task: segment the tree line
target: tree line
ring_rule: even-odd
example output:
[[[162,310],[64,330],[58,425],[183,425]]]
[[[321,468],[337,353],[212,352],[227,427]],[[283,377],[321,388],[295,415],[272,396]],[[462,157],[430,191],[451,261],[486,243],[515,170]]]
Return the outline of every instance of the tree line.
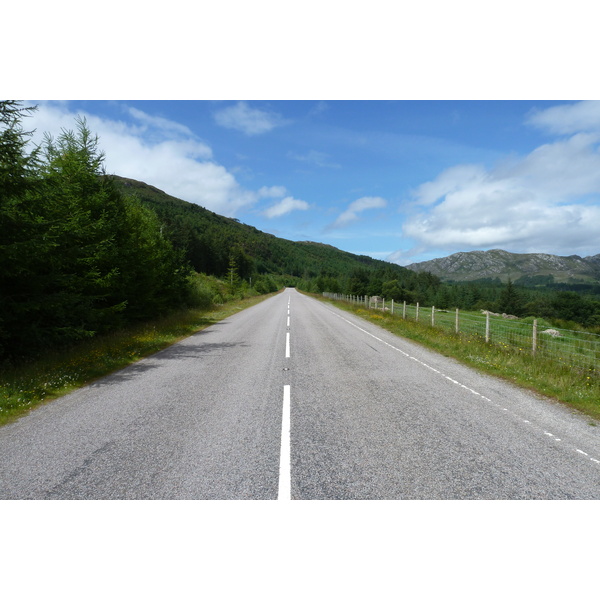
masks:
[[[84,120],[78,118],[76,131],[63,130],[56,140],[47,134],[42,144],[30,150],[31,133],[23,130],[22,121],[34,108],[24,108],[16,101],[2,101],[0,105],[0,349],[0,358],[20,357],[36,351],[75,341],[158,315],[185,302],[190,293],[189,279],[190,269],[180,253],[162,233],[160,221],[154,213],[133,197],[122,193],[104,171],[104,156]]]
[[[558,290],[547,287],[529,287],[516,285],[510,279],[505,285],[499,281],[443,282],[438,277],[426,272],[415,273],[407,270],[402,276],[384,269],[371,270],[355,269],[347,276],[324,275],[298,282],[298,287],[314,293],[329,292],[360,296],[380,296],[386,299],[413,305],[417,303],[442,309],[487,310],[522,317],[530,316],[549,319],[558,327],[571,328],[583,327],[600,334],[600,296],[592,292],[581,293],[570,290]]]

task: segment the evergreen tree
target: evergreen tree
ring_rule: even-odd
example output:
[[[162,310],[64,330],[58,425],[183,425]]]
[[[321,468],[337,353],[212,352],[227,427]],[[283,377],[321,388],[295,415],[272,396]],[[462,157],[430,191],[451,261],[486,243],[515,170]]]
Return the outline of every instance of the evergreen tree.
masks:
[[[239,278],[237,264],[235,258],[232,253],[229,259],[229,266],[227,274],[227,281],[229,288],[229,294],[234,295],[237,290],[239,283]]]
[[[162,234],[161,224],[155,214],[132,198],[125,197],[103,170],[103,153],[99,151],[97,137],[92,135],[84,120],[77,120],[77,132],[63,131],[56,141],[47,135],[41,148],[30,155],[25,152],[26,136],[20,128],[19,119],[22,115],[12,104],[0,104],[0,114],[4,128],[0,134],[0,283],[0,356],[23,355],[109,330],[131,321],[153,317],[187,301],[190,288],[188,282],[189,269],[184,262],[183,257]]]
[[[506,286],[502,291],[498,303],[498,310],[501,312],[517,316],[521,316],[524,304],[520,294],[517,291],[510,278],[509,278]]]

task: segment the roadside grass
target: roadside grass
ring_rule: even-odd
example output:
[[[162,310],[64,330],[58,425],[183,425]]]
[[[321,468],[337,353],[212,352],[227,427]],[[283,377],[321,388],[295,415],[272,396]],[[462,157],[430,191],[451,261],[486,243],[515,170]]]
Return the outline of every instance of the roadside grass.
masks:
[[[233,300],[206,308],[181,310],[163,318],[134,327],[128,328],[92,339],[67,349],[55,351],[39,358],[16,365],[0,365],[0,426],[15,420],[40,404],[57,398],[165,348],[195,333],[244,309],[252,306],[279,292]]]
[[[400,316],[367,309],[363,307],[323,298],[321,295],[311,294],[315,298],[332,304],[344,310],[355,314],[380,326],[394,334],[411,340],[488,374],[505,379],[515,384],[560,402],[585,414],[595,420],[600,420],[600,378],[592,371],[587,371],[551,358],[540,356],[533,357],[528,348],[520,350],[511,345],[503,343],[487,343],[481,335],[458,335],[452,331],[425,323],[405,320]]]

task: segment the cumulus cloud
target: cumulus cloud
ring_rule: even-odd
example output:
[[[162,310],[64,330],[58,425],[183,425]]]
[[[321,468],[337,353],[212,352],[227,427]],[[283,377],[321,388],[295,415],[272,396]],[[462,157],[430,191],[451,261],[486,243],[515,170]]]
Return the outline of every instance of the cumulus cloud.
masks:
[[[366,210],[377,208],[382,208],[387,205],[386,201],[380,197],[364,197],[352,202],[345,211],[341,213],[331,227],[336,228],[343,227],[359,219],[358,214]]]
[[[508,161],[490,169],[477,165],[459,165],[446,170],[433,180],[418,187],[414,193],[414,213],[405,222],[402,233],[416,242],[418,246],[450,251],[499,247],[517,252],[544,252],[556,254],[597,254],[600,235],[600,128],[598,133],[592,132],[594,107],[586,105],[571,105],[572,113],[560,106],[560,111],[549,110],[536,115],[536,121],[561,133],[570,132],[570,136],[536,148],[526,156]],[[574,131],[585,126],[586,132]]]
[[[455,191],[467,185],[471,182],[481,178],[484,173],[483,167],[476,165],[459,165],[450,168],[443,172],[433,181],[421,184],[414,194],[419,204],[425,205],[429,205],[435,202],[447,194]]]
[[[213,114],[216,123],[223,127],[240,131],[250,136],[265,133],[277,127],[285,124],[286,120],[280,115],[274,112],[252,108],[245,102],[241,101],[236,104],[217,111]]]
[[[279,202],[265,210],[263,213],[268,218],[280,217],[294,210],[306,210],[311,206],[305,201],[296,199],[288,195]]]
[[[212,149],[186,127],[167,119],[153,117],[139,110],[124,107],[125,113],[134,120],[112,120],[92,114],[77,113],[85,118],[91,131],[99,136],[99,148],[106,153],[105,167],[108,173],[140,180],[159,188],[172,195],[197,204],[225,216],[233,216],[241,209],[252,205],[258,200],[259,194],[243,188],[226,168],[212,160]],[[45,102],[39,104],[39,108],[24,125],[27,130],[36,129],[35,142],[41,142],[43,133],[47,132],[56,137],[63,129],[72,130],[76,128],[76,114],[69,109],[68,103]]]

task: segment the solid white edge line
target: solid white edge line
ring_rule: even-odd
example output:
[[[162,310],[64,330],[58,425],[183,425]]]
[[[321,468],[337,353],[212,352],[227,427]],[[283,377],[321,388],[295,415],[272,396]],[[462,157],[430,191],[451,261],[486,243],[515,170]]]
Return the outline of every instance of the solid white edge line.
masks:
[[[290,461],[290,385],[284,385],[283,396],[282,426],[281,437],[280,462],[279,477],[278,500],[291,500],[291,484]]]

